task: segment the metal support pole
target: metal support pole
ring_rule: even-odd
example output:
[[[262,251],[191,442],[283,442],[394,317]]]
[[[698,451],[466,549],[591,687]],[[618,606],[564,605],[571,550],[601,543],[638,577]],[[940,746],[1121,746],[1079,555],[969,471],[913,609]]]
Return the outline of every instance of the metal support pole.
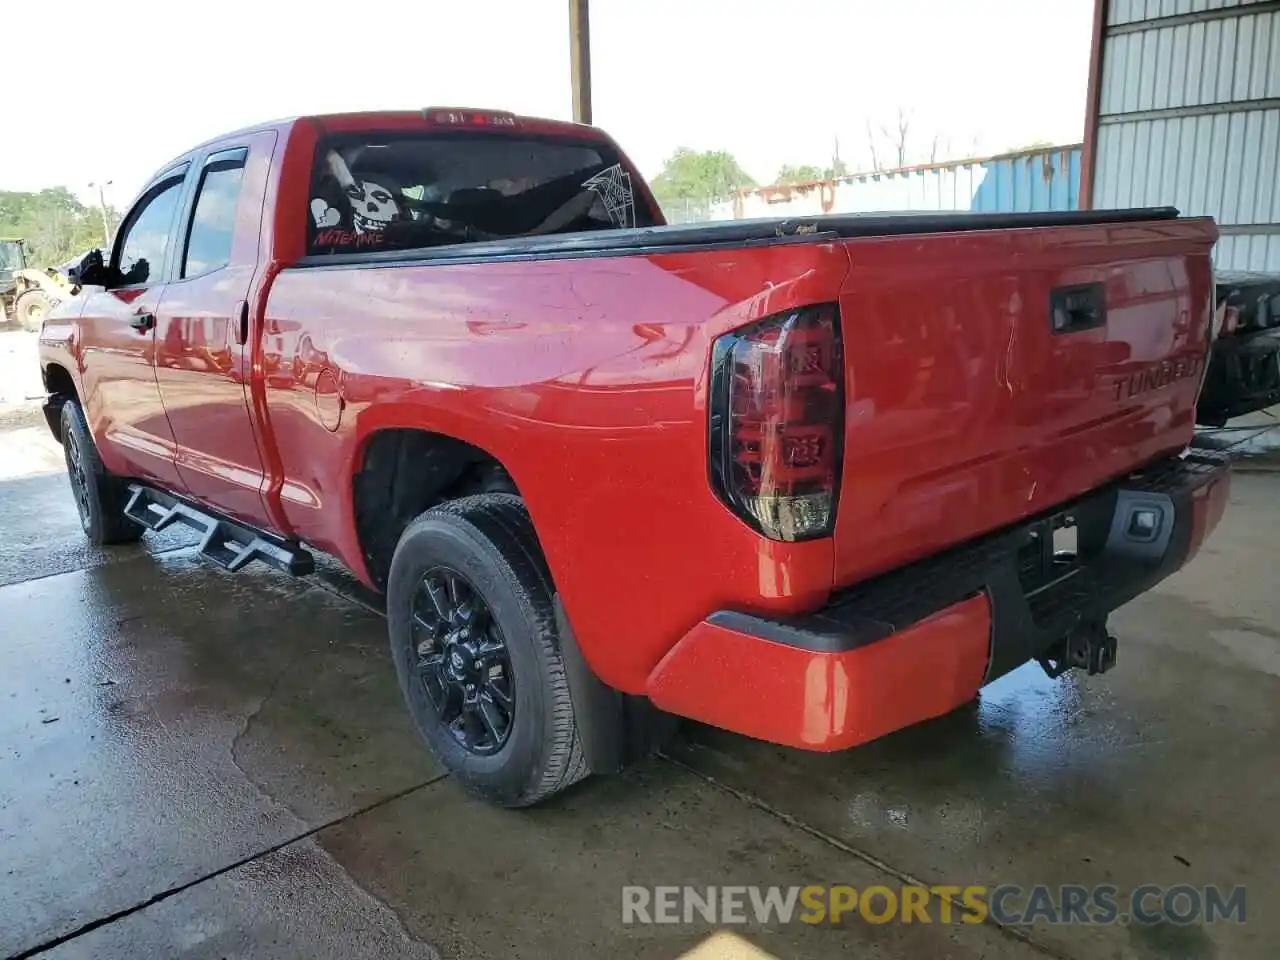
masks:
[[[1087,91],[1085,126],[1083,142],[1079,207],[1086,210],[1093,209],[1093,201],[1102,76],[1103,47],[1106,41],[1106,25],[1109,0],[1095,0],[1091,54]]]
[[[592,124],[589,20],[589,0],[569,0],[573,110],[573,118],[576,123]]]
[[[99,197],[104,239],[104,243],[110,244],[110,228],[104,190],[104,186],[113,184],[112,179],[104,182],[91,182],[88,184],[90,188],[96,187],[99,193]]]

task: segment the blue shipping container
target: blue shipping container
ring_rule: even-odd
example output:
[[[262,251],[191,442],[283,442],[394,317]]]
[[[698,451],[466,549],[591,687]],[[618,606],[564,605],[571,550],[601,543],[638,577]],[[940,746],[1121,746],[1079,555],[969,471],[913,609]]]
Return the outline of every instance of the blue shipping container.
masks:
[[[730,204],[723,204],[713,215],[717,220],[885,211],[958,211],[1013,212],[1062,211],[1078,209],[1082,148],[1076,144],[987,158],[976,158],[876,172],[810,184],[762,187],[740,192]]]

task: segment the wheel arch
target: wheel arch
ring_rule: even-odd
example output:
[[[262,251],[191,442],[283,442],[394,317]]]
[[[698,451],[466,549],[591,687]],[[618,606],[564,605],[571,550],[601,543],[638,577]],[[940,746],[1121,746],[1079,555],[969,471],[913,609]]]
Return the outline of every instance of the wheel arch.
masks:
[[[62,442],[61,425],[62,406],[69,401],[79,402],[79,393],[75,379],[69,370],[62,364],[56,361],[49,361],[42,369],[43,384],[48,395],[44,408],[45,417],[51,431],[58,442]]]
[[[434,506],[477,493],[502,492],[520,495],[520,489],[505,460],[472,441],[418,422],[385,422],[361,436],[353,451],[348,467],[349,488],[348,519],[369,581],[379,590],[385,589],[393,552],[402,532],[415,517]]]

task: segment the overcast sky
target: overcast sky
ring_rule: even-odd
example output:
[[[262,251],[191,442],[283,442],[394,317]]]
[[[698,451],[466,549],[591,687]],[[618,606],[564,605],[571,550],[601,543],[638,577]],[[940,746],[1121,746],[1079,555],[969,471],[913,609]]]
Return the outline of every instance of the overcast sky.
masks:
[[[837,136],[842,156],[855,170],[867,166],[867,126],[892,125],[901,106],[909,115],[913,159],[926,159],[935,134],[950,157],[997,152],[1040,139],[1065,144],[1082,138],[1093,0],[591,0],[595,121],[614,135],[647,176],[678,146],[731,150],[758,181],[769,182],[783,163],[828,163]],[[87,197],[89,180],[110,179],[109,199],[122,208],[157,167],[201,140],[254,122],[304,113],[436,105],[487,106],[564,119],[571,117],[567,0],[367,0],[326,4],[271,0],[219,0],[211,5],[129,0],[111,3],[60,0],[54,44],[6,44],[5,71],[33,102],[0,128],[0,189],[30,190],[63,183]]]

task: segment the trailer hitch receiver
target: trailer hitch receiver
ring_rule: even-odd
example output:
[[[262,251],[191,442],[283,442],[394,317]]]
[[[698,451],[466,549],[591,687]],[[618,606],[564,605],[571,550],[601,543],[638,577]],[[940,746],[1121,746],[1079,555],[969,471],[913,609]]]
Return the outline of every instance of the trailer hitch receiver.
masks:
[[[1050,678],[1056,678],[1073,668],[1085,669],[1089,675],[1105,673],[1115,665],[1117,654],[1117,639],[1108,632],[1105,621],[1092,620],[1079,623],[1062,639],[1049,648],[1038,660],[1041,666]]]

